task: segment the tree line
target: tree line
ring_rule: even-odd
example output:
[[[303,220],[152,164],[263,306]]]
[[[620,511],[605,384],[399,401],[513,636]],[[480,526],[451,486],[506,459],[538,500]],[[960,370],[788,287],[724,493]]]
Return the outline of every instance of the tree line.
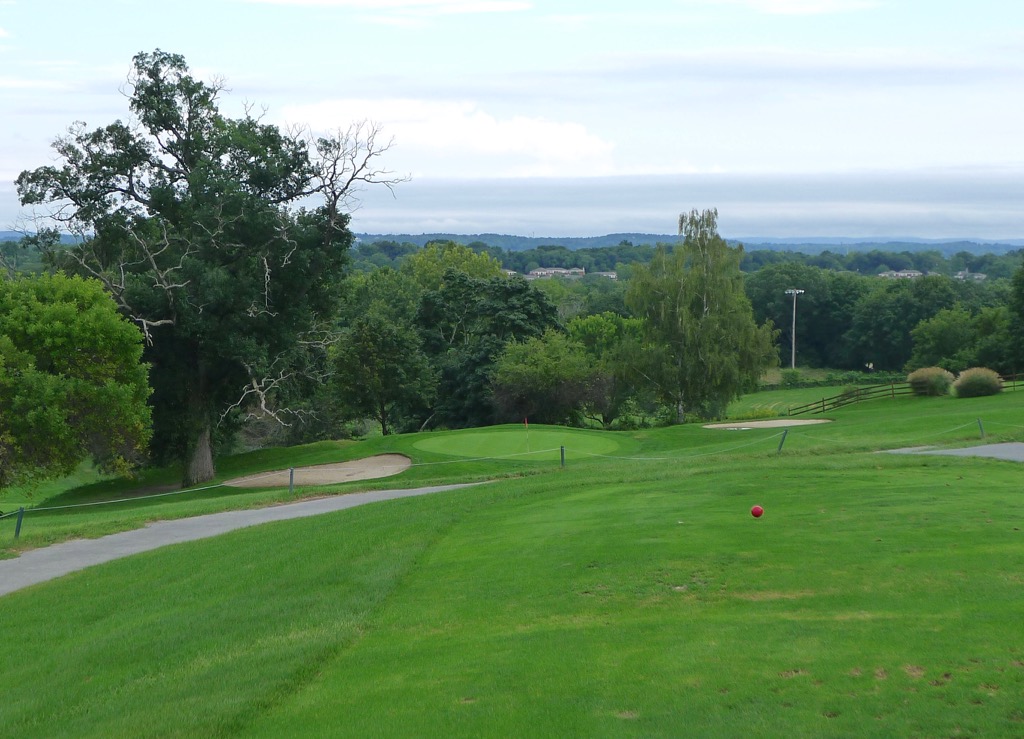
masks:
[[[915,270],[925,274],[937,274],[951,277],[961,273],[985,275],[987,279],[1010,278],[1021,264],[1022,250],[980,253],[963,248],[947,255],[937,248],[893,251],[879,248],[850,250],[839,252],[826,249],[816,253],[744,248],[740,263],[742,272],[751,273],[770,265],[791,263],[836,271],[847,271],[871,277],[887,271]],[[528,249],[510,250],[478,239],[465,244],[472,250],[492,256],[506,269],[525,274],[537,268],[582,268],[589,272],[620,272],[627,277],[632,264],[650,264],[660,244],[671,246],[675,241],[635,244],[624,239],[618,245],[572,249],[558,244],[542,245]],[[407,256],[422,248],[413,242],[380,239],[357,244],[353,250],[353,268],[360,272],[383,266],[396,267]],[[446,243],[452,239],[436,239],[426,243]],[[727,242],[731,246],[743,246],[738,243]]]
[[[843,255],[843,263],[827,251],[814,255],[772,251],[749,252],[738,248],[741,270],[746,265],[742,282],[758,323],[770,320],[780,330],[779,341],[783,357],[789,357],[792,346],[792,301],[785,291],[791,288],[802,289],[796,312],[799,363],[803,366],[855,370],[908,371],[941,361],[954,372],[977,363],[1009,374],[1024,366],[1012,336],[1014,280],[1021,266],[1021,254],[978,255],[962,252],[945,259],[937,252],[916,252],[913,266],[899,261],[900,254],[875,251]],[[637,267],[649,266],[661,249],[671,254],[675,244],[639,248],[627,245],[606,250],[619,255],[627,251],[642,258],[628,264],[619,263],[618,281],[591,275],[575,280],[539,280],[533,283],[554,303],[560,321],[565,324],[577,317],[609,312],[626,318],[634,315],[626,303],[626,292]],[[882,279],[875,271],[891,264],[932,268],[916,279]],[[544,266],[578,266],[570,258],[579,253],[552,246],[536,253],[560,255],[560,261],[546,262]],[[501,261],[503,254],[475,243],[464,247],[489,256],[506,269],[511,262]],[[971,273],[983,268],[993,271],[982,280],[952,278],[960,266]],[[392,264],[399,265],[419,248],[411,245],[407,253],[391,241]],[[354,260],[375,249],[377,245],[363,245],[355,250]],[[918,324],[935,318],[933,322],[918,328]],[[865,274],[845,267],[858,267]]]

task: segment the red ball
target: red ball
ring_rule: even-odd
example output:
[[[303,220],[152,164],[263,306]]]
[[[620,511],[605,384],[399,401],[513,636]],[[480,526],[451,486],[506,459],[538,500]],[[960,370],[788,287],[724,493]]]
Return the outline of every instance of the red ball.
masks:
[[[756,518],[760,518],[764,513],[764,509],[759,505],[754,505],[751,510],[751,515]]]

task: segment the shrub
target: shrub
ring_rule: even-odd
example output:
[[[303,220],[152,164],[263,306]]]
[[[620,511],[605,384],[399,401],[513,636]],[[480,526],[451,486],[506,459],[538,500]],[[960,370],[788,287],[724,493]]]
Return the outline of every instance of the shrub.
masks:
[[[790,389],[800,387],[802,380],[802,375],[800,371],[795,369],[787,369],[781,371],[781,383],[783,388]]]
[[[910,373],[907,377],[907,381],[910,385],[915,395],[924,396],[940,396],[948,394],[950,388],[954,381],[954,375],[941,367],[925,367]]]
[[[842,372],[829,372],[821,384],[829,386],[836,385],[873,385],[904,381],[905,374],[886,371],[871,372],[849,371]]]
[[[781,414],[775,404],[763,406],[754,406],[747,410],[736,414],[729,415],[729,420],[759,420],[779,418]]]
[[[840,400],[846,401],[854,399],[859,397],[861,390],[858,386],[845,386],[839,395]]]
[[[956,396],[962,398],[992,395],[999,393],[1002,389],[1002,380],[996,372],[987,368],[970,368],[960,373],[953,385]]]

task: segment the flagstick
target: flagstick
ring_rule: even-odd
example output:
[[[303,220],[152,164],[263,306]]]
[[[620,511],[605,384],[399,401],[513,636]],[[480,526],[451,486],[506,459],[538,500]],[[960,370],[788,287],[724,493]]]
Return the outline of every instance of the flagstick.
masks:
[[[531,451],[530,446],[529,437],[529,433],[528,418],[524,418],[524,424],[526,432],[527,452],[528,453]]]

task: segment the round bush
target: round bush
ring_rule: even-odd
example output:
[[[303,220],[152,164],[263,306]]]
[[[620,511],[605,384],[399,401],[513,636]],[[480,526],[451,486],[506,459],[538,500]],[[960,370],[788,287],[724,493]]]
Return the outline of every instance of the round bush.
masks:
[[[946,395],[954,381],[953,373],[939,367],[926,367],[914,371],[907,376],[907,381],[915,395],[924,396],[939,396]]]
[[[985,396],[999,393],[1002,389],[1002,380],[996,372],[987,368],[970,368],[960,373],[953,385],[956,395],[961,398]]]
[[[802,381],[802,374],[800,370],[792,369],[786,369],[781,371],[781,383],[783,388],[790,389],[799,387]]]

